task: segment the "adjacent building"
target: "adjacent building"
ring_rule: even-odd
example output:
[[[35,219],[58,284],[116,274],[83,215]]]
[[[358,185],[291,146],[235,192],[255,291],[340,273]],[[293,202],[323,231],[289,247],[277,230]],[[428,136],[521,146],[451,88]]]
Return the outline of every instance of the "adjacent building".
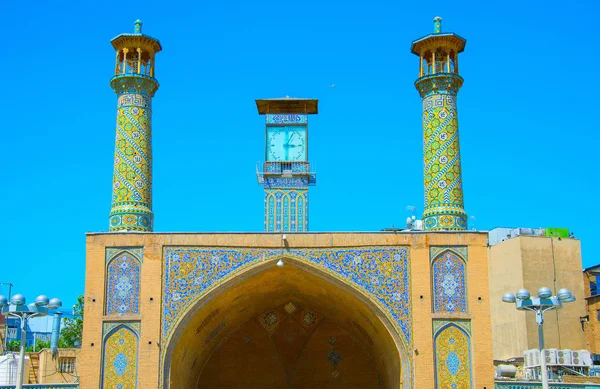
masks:
[[[564,305],[562,309],[550,312],[545,315],[544,330],[546,348],[579,350],[586,349],[586,339],[580,319],[586,314],[584,287],[579,270],[582,266],[580,241],[559,229],[505,228],[498,228],[491,231],[488,252],[490,308],[492,330],[493,360],[507,360],[513,358],[522,358],[525,350],[538,348],[538,329],[534,314],[516,310],[513,304],[502,303],[501,296],[505,293],[510,292],[514,293],[521,288],[529,289],[534,295],[540,287],[549,287],[555,292],[561,288],[567,288],[578,298],[575,302]]]
[[[598,283],[600,280],[600,264],[584,269],[583,274],[583,279],[586,313],[581,319],[581,326],[585,335],[586,348],[594,354],[600,354],[600,294],[598,288]],[[600,358],[594,356],[595,361],[600,363]]]

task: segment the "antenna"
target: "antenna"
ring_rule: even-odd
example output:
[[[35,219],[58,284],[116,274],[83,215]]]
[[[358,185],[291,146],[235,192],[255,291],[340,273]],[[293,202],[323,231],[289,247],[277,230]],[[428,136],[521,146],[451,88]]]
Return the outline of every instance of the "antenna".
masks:
[[[408,230],[412,230],[415,225],[416,217],[414,214],[416,209],[416,207],[412,205],[406,205],[405,210],[410,212],[412,216],[407,217],[406,221],[406,225]]]
[[[476,231],[475,224],[476,217],[473,215],[470,216],[470,217],[472,221],[471,226],[472,224],[472,230],[475,231]]]

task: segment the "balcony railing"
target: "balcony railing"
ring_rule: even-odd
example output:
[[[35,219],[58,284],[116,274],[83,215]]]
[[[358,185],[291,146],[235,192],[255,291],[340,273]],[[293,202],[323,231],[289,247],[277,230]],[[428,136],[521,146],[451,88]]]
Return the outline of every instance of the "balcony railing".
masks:
[[[262,185],[267,181],[274,179],[280,179],[275,177],[295,179],[301,179],[305,181],[307,185],[316,185],[316,172],[312,171],[308,162],[265,162],[263,163],[257,164],[256,171],[258,183]],[[262,165],[262,170],[258,167]]]
[[[530,382],[522,381],[524,382],[510,381],[495,381],[494,389],[542,389],[542,382]],[[591,389],[600,388],[600,384],[587,384],[565,383],[551,382],[548,386],[552,389]]]

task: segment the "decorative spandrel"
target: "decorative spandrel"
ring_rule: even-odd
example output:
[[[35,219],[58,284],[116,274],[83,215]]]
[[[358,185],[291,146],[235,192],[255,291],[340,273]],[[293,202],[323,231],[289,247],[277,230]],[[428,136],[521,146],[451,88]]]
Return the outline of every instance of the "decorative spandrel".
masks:
[[[379,303],[388,317],[397,327],[406,345],[411,343],[410,299],[409,292],[410,287],[409,252],[406,247],[385,247],[326,249],[292,249],[283,251],[274,249],[215,248],[167,247],[164,252],[165,264],[164,274],[163,320],[162,327],[163,337],[169,338],[176,324],[186,310],[212,286],[234,276],[238,272],[258,262],[286,256],[299,259],[325,272],[333,275],[366,294]]]

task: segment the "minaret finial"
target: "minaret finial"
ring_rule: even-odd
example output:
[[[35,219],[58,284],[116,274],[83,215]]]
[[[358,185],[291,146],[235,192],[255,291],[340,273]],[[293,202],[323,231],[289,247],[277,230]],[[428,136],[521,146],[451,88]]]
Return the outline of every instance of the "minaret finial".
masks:
[[[437,15],[434,19],[434,33],[441,33],[441,26],[442,18],[438,16]]]
[[[137,19],[134,23],[134,33],[137,34],[141,34],[142,32],[142,26],[143,24],[141,20],[139,19]]]

